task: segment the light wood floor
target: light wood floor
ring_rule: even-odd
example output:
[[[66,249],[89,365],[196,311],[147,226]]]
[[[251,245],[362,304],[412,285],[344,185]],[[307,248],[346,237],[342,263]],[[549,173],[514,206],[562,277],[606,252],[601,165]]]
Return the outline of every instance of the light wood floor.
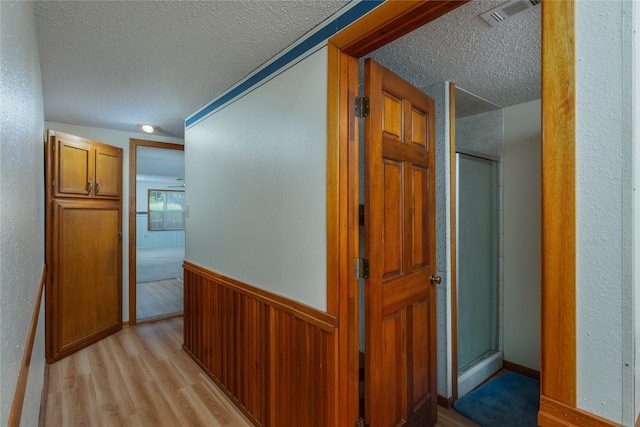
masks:
[[[137,321],[142,321],[171,316],[183,313],[183,284],[181,280],[177,279],[168,279],[166,280],[156,281],[136,284],[136,315]]]
[[[248,427],[253,426],[227,398],[181,349],[183,324],[182,317],[169,320],[129,327],[50,366],[45,427],[102,426],[121,426],[142,427],[175,426]],[[469,427],[477,425],[452,410],[438,409],[438,427]]]

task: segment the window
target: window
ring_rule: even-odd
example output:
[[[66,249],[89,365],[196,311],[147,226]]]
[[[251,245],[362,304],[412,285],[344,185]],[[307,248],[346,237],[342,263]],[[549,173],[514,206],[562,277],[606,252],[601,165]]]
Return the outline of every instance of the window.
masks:
[[[154,190],[150,189],[148,192],[148,230],[152,231],[167,230],[177,230],[185,228],[185,198],[184,191],[176,190]]]

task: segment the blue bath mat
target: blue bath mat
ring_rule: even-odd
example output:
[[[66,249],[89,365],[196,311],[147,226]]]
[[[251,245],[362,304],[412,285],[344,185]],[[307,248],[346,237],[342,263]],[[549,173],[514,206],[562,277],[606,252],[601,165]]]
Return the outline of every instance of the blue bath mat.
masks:
[[[508,372],[499,376],[454,402],[455,410],[484,427],[533,427],[538,426],[537,417],[539,406],[540,386],[539,381],[516,373]]]

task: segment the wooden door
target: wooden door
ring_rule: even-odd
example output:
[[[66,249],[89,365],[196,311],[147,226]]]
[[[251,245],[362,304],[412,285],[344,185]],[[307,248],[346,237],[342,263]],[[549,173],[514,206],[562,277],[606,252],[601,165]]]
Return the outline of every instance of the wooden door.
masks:
[[[122,316],[121,260],[122,256],[121,234],[122,216],[120,203],[87,203],[86,201],[56,200],[53,204],[54,216],[53,239],[53,261],[54,279],[52,288],[54,305],[53,318],[53,355],[56,359],[63,357],[120,329]]]
[[[400,78],[368,58],[365,62],[365,95],[370,99],[370,114],[365,120],[365,255],[370,260],[370,275],[365,285],[365,416],[372,427],[410,426],[430,426],[436,423],[436,368],[435,289],[429,280],[435,273],[435,158],[434,101]]]
[[[45,303],[46,321],[46,352],[48,362],[56,361],[122,328],[122,149],[60,132],[48,131],[46,151],[47,208],[46,225],[46,260],[48,272]]]

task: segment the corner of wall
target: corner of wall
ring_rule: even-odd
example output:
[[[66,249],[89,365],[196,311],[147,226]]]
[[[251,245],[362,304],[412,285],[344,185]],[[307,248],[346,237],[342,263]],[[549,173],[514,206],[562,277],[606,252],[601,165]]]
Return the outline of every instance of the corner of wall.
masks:
[[[0,159],[1,192],[0,197],[0,297],[1,302],[0,321],[2,340],[0,348],[0,398],[1,406],[0,425],[7,425],[19,378],[20,368],[29,334],[44,264],[44,129],[43,96],[33,2],[1,1],[0,14],[2,33],[0,53],[2,72],[1,99],[12,101],[1,103],[0,126],[1,154]],[[36,329],[36,345],[31,362],[21,414],[23,425],[37,425],[44,374],[43,326],[44,318],[40,316]]]
[[[435,100],[436,112],[436,244],[436,273],[442,277],[442,283],[438,285],[436,294],[437,302],[437,349],[438,365],[437,374],[438,394],[443,397],[448,398],[452,396],[453,390],[452,350],[451,287],[451,264],[450,253],[451,249],[450,208],[450,148],[451,140],[449,131],[450,127],[450,103],[449,92],[450,82],[445,81],[423,89],[425,93]]]

